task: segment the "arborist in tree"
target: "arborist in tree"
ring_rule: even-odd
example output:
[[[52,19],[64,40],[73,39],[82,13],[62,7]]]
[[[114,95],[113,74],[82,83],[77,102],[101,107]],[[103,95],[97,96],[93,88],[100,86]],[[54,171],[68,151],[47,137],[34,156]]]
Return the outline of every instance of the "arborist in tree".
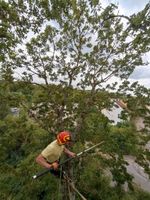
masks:
[[[68,131],[63,131],[59,133],[58,132],[57,136],[56,140],[55,140],[48,145],[36,158],[36,161],[37,163],[45,168],[50,169],[50,172],[55,175],[55,176],[60,177],[60,172],[58,168],[59,168],[59,160],[64,151],[69,157],[75,157],[76,155],[75,153],[70,151],[70,150],[65,147],[66,144],[70,144],[71,140],[71,133]]]

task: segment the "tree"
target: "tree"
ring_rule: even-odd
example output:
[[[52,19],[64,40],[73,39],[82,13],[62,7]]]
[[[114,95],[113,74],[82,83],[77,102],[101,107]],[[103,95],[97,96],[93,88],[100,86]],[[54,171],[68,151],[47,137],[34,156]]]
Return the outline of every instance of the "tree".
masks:
[[[54,135],[58,129],[66,128],[74,131],[74,136],[78,139],[79,143],[84,143],[88,141],[94,142],[98,139],[104,139],[108,141],[102,150],[103,152],[114,156],[109,166],[109,161],[104,159],[104,164],[114,169],[112,170],[118,184],[122,184],[122,176],[124,182],[131,179],[123,174],[127,175],[124,167],[124,163],[122,158],[123,152],[115,148],[115,144],[119,145],[119,139],[127,141],[122,135],[119,128],[115,129],[118,133],[118,137],[110,134],[112,130],[110,122],[101,112],[103,108],[111,108],[113,103],[111,98],[121,96],[124,91],[126,92],[130,89],[125,81],[116,94],[109,93],[105,92],[110,89],[115,89],[117,84],[111,85],[106,83],[113,76],[126,80],[133,71],[135,67],[146,64],[142,59],[142,55],[149,51],[149,41],[148,37],[149,31],[149,4],[140,12],[129,17],[121,15],[116,15],[117,5],[111,4],[104,9],[98,1],[54,1],[48,1],[46,0],[33,2],[29,1],[21,1],[17,2],[9,0],[8,3],[1,1],[3,15],[2,22],[2,29],[5,34],[1,36],[3,48],[2,57],[2,69],[6,78],[10,71],[14,72],[21,68],[22,72],[23,85],[27,83],[35,83],[37,86],[34,92],[32,90],[25,102],[19,99],[25,109],[29,111],[33,109],[38,110],[39,114],[35,119],[47,131]],[[116,175],[116,171],[121,170],[119,179]],[[131,90],[136,91],[135,95],[139,95],[132,84]],[[43,83],[35,82],[35,77]],[[123,23],[122,19],[126,19],[126,24]],[[29,33],[31,38],[26,38]],[[124,129],[123,134],[129,129]],[[116,154],[120,155],[116,160]],[[68,199],[66,191],[65,199]],[[79,168],[80,163],[76,164]],[[114,143],[111,142],[114,137]],[[5,43],[6,39],[9,42]],[[22,89],[18,87],[19,91]],[[91,196],[94,196],[94,192]]]

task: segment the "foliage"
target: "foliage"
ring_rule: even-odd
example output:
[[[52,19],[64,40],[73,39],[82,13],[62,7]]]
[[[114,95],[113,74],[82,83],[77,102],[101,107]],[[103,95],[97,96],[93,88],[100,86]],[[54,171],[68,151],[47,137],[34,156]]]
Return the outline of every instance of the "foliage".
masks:
[[[118,8],[113,3],[104,8],[98,0],[78,1],[49,1],[45,0],[39,1],[8,1],[0,1],[1,20],[0,24],[1,52],[0,60],[1,64],[0,70],[1,74],[0,79],[0,142],[1,146],[0,151],[2,164],[0,166],[0,186],[2,199],[55,199],[59,198],[58,180],[51,176],[46,176],[36,181],[31,180],[32,175],[41,168],[35,164],[34,159],[49,142],[53,140],[56,133],[61,130],[66,129],[71,130],[75,141],[74,150],[78,152],[91,142],[91,144],[104,140],[104,145],[88,156],[74,162],[75,169],[68,169],[76,174],[75,180],[82,193],[89,199],[117,200],[138,199],[149,199],[149,194],[137,190],[133,191],[132,178],[127,172],[126,167],[127,163],[123,159],[124,155],[129,154],[137,157],[137,162],[145,167],[145,171],[149,173],[148,163],[150,154],[143,147],[149,139],[149,109],[150,91],[137,83],[130,84],[127,79],[134,70],[136,66],[147,65],[142,58],[143,54],[149,51],[149,4],[140,12],[129,17],[115,14]],[[104,108],[111,110],[114,105],[113,99],[118,98],[125,99],[129,106],[130,113],[123,111],[121,115],[123,122],[116,125],[101,113]],[[138,132],[128,118],[139,116],[145,119],[145,129]],[[107,82],[112,76],[121,78],[123,82],[117,90],[117,83],[111,84]],[[13,116],[9,110],[16,106],[19,110],[19,116]],[[116,185],[111,187],[106,171],[109,171]],[[123,186],[127,182],[130,192],[124,192]],[[20,74],[20,80],[16,80],[15,75],[18,70]],[[67,190],[65,190],[64,199],[68,199]],[[122,19],[127,19],[127,24],[123,23]]]

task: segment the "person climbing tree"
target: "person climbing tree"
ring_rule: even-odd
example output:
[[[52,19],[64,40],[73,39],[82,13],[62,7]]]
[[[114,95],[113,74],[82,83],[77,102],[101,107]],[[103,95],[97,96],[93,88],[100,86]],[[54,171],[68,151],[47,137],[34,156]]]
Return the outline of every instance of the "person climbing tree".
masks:
[[[57,177],[60,177],[60,172],[58,168],[59,168],[59,160],[64,151],[69,157],[75,157],[76,155],[76,154],[65,147],[65,145],[70,143],[71,141],[71,133],[68,131],[63,131],[59,133],[58,132],[57,136],[56,140],[55,140],[48,145],[36,158],[36,161],[37,163],[45,168],[50,169],[50,172]]]

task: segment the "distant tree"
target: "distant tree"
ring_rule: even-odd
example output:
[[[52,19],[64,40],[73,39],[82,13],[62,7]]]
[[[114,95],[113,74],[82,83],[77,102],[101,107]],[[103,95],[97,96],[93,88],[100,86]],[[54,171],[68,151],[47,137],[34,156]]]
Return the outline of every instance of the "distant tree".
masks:
[[[128,121],[135,129],[136,131],[136,136],[138,140],[137,143],[139,148],[141,149],[137,151],[136,157],[137,156],[136,162],[140,164],[140,165],[144,167],[146,173],[150,174],[148,167],[150,159],[148,155],[148,151],[149,151],[146,146],[149,141],[150,137],[150,89],[145,88],[145,87],[138,84],[138,82],[131,84],[128,82],[124,82],[124,84],[120,87],[119,92],[121,91],[120,95],[119,96],[124,100],[117,100],[118,105],[122,107],[124,109],[122,112],[121,116],[122,120]]]

